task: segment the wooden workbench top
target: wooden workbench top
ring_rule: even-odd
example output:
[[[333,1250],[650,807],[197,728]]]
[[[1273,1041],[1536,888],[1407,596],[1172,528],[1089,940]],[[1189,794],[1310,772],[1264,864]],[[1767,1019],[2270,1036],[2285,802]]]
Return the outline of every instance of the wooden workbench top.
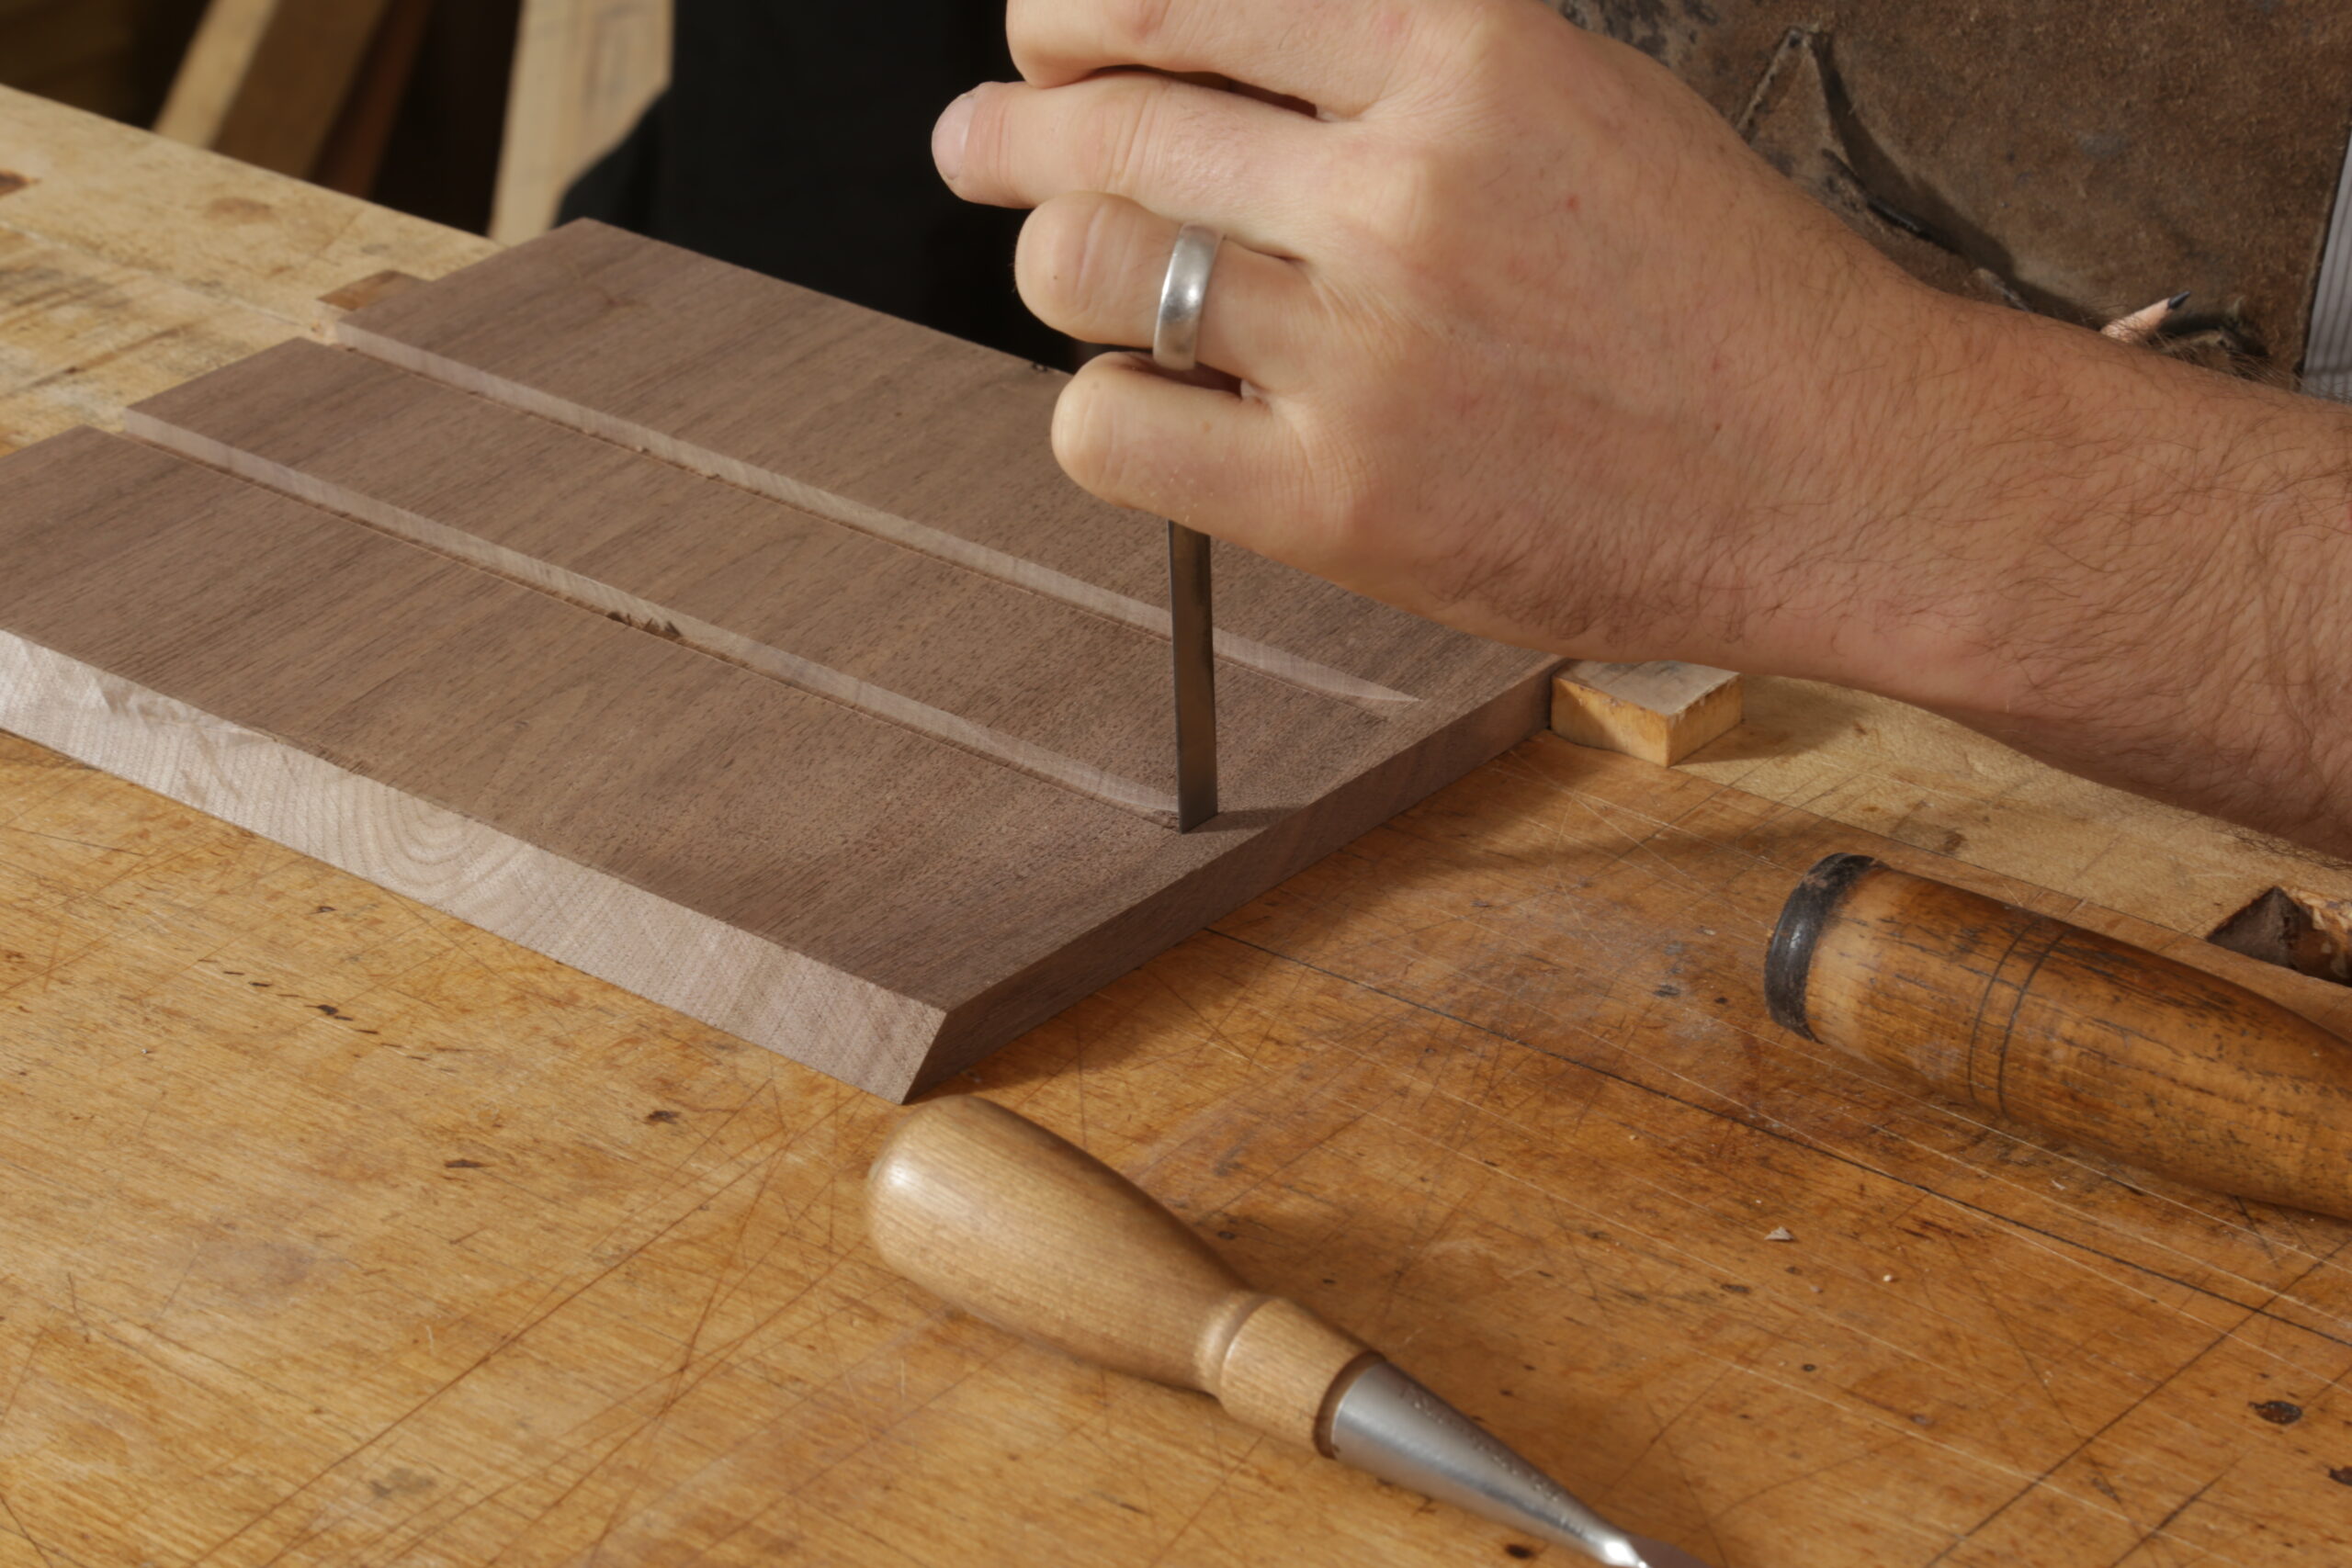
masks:
[[[2274,881],[2352,895],[2346,866],[2054,774],[1940,721],[1852,693],[1761,680],[1748,725],[1672,773],[1539,739],[1081,1004],[961,1080],[1077,1139],[1209,1229],[1243,1269],[1374,1341],[1626,1523],[1730,1568],[2178,1567],[2352,1562],[2352,1292],[2342,1224],[2207,1198],[1883,1085],[1763,1024],[1753,979],[1770,911],[1815,852],[1894,841],[1993,888],[2152,941],[2196,937]],[[1527,1556],[1511,1535],[1276,1448],[1183,1395],[1080,1369],[945,1310],[883,1270],[860,1241],[858,1182],[893,1108],[194,812],[4,735],[0,743],[0,1566],[123,1563],[1456,1563]],[[307,329],[316,296],[386,267],[436,276],[491,249],[466,237],[11,93],[0,96],[0,451],[51,434]],[[2345,1027],[2352,998],[2282,974],[2265,986]]]

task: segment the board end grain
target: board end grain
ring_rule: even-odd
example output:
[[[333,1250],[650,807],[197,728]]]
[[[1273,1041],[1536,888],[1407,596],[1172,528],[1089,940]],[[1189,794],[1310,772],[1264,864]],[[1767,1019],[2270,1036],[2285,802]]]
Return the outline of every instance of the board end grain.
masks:
[[[1660,765],[1669,765],[1736,727],[1744,717],[1741,677],[1735,672],[1670,660],[1623,665],[1584,660],[1568,664],[1555,679],[1551,728],[1571,742],[1627,754]]]

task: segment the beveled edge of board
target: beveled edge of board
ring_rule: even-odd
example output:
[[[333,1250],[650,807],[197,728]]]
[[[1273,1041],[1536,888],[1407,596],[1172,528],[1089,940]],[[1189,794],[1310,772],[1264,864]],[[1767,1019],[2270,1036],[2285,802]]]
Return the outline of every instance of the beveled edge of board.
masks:
[[[875,1094],[900,1101],[912,1092],[933,1050],[944,1011],[750,934],[487,826],[8,632],[0,631],[0,728],[398,893]]]

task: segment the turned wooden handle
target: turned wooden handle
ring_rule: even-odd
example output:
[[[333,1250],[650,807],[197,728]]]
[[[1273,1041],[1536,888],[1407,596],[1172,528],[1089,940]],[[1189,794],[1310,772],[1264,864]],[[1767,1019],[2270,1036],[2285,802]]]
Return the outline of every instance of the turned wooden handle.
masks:
[[[1114,1370],[1209,1393],[1252,1427],[1329,1452],[1329,1407],[1358,1365],[1373,1359],[1366,1348],[1290,1302],[1252,1291],[1182,1222],[1104,1165],[1051,1133],[989,1101],[967,1096],[937,1101],[908,1113],[879,1156],[868,1178],[868,1229],[873,1244],[893,1268],[937,1295],[1007,1330]]]
[[[1786,1028],[1922,1079],[1934,1088],[2165,1174],[2217,1190],[2352,1219],[2352,1050],[2340,1038],[2255,991],[2126,942],[1849,853],[1817,863],[1788,900],[1767,954],[1766,992],[1772,1016]]]

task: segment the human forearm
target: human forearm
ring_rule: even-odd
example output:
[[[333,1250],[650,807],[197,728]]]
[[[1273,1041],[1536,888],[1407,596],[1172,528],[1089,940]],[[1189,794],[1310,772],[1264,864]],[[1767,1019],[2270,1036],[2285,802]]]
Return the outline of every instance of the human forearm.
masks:
[[[1181,7],[1013,0],[1009,31],[1024,82],[987,85],[951,107],[933,135],[941,173],[969,199],[1032,208],[1017,269],[1022,295],[1046,321],[1087,341],[1142,344],[1179,222],[1208,221],[1227,235],[1201,329],[1201,363],[1227,379],[1175,383],[1133,355],[1098,357],[1065,389],[1053,436],[1067,471],[1106,499],[1178,520],[1462,628],[1581,658],[1676,658],[1860,684],[1950,713],[2071,769],[2334,847],[2352,849],[2336,808],[2335,636],[2352,594],[2346,548],[2347,417],[2324,406],[2176,366],[2071,326],[1962,302],[1914,283],[1758,159],[1712,110],[1655,62],[1520,0],[1198,0]]]
[[[1945,541],[1931,568],[1886,576],[1865,615],[1932,626],[1940,660],[1908,662],[1870,656],[1849,660],[1832,651],[1818,673],[1933,707],[2065,769],[2337,851],[2352,851],[2352,795],[2346,795],[2352,692],[2343,674],[2352,601],[2352,412],[2116,347],[2089,334],[2011,312],[1957,306],[1942,329],[1957,365],[1937,382],[1952,423],[1940,461],[1922,464],[1917,538]]]

